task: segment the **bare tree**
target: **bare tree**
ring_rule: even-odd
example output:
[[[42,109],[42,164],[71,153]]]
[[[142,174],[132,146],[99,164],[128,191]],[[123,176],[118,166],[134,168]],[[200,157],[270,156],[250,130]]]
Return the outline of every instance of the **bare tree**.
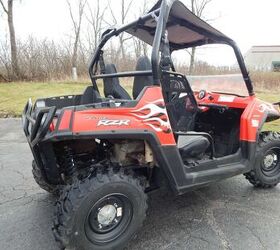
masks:
[[[146,56],[147,56],[148,50],[148,46],[145,42],[140,40],[135,37],[133,37],[134,48],[136,57],[137,58],[143,54]],[[143,3],[139,9],[139,12],[136,14],[141,16],[144,15],[147,11],[148,13],[149,8],[148,1],[150,5],[151,4],[152,4],[156,1],[152,0],[154,1],[148,0],[150,1],[144,0]],[[137,17],[139,16],[135,16],[135,19],[139,18]]]
[[[128,0],[130,1],[125,0],[121,0],[121,13],[120,18],[121,24],[125,24],[128,14],[131,9],[134,0]],[[123,32],[118,36],[119,38],[119,49],[121,53],[122,57],[122,59],[125,59],[126,55],[125,51],[124,42],[132,38],[131,36],[127,37],[125,37],[125,33]],[[115,15],[115,11],[113,11],[109,2],[108,3],[109,9],[113,19],[114,25],[118,24],[119,23],[116,16]]]
[[[9,52],[10,48],[9,44],[8,39],[6,36],[0,43],[0,70],[1,68],[0,77],[0,81],[8,82],[11,78],[11,72]]]
[[[78,11],[78,15],[79,16],[75,17],[72,9],[72,5],[71,5],[69,0],[66,0],[66,2],[67,2],[70,15],[74,30],[75,38],[74,36],[74,41],[72,57],[72,74],[73,80],[77,81],[77,63],[78,51],[79,39],[80,41],[81,26],[84,13],[85,6],[87,2],[87,0],[79,0]]]
[[[7,8],[5,5],[3,1],[4,0],[0,0],[0,3],[2,7],[4,12],[7,14],[9,31],[10,39],[11,60],[12,70],[12,80],[16,80],[19,76],[19,71],[17,55],[17,49],[15,31],[13,17],[13,6],[14,0],[8,0],[7,4]]]
[[[101,0],[96,0],[96,1],[93,8],[88,4],[87,3],[88,9],[88,13],[86,16],[87,20],[89,23],[91,28],[90,31],[92,31],[93,35],[93,42],[90,38],[92,35],[90,34],[89,36],[89,43],[91,43],[89,47],[92,48],[92,51],[95,51],[101,38],[104,22],[104,16],[108,6],[101,6],[100,1]],[[91,45],[92,43],[93,45],[93,46]]]
[[[213,0],[191,0],[191,11],[197,16],[205,20],[206,22],[204,15],[205,11],[207,7]],[[191,49],[190,56],[190,61],[189,74],[191,74],[193,72],[194,66],[195,61],[196,47],[192,47]]]

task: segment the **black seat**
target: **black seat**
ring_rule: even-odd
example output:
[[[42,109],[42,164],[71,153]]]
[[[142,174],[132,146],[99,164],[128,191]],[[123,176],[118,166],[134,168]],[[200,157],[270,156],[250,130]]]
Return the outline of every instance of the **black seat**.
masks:
[[[93,86],[88,86],[85,90],[81,97],[80,104],[83,105],[94,103],[98,102],[98,101],[100,97],[99,93],[95,90],[94,90]]]
[[[135,76],[133,86],[133,98],[136,99],[144,87],[149,86],[151,86],[153,82],[153,80],[152,76]],[[147,56],[143,56],[139,58],[136,65],[136,71],[140,71],[151,70],[152,68],[151,63],[148,57]]]
[[[132,100],[131,99],[131,98],[125,89],[121,86],[118,78],[116,77],[112,78],[104,78],[103,83],[104,81],[104,93],[105,97],[112,97],[118,99]],[[105,73],[107,74],[111,74],[118,73],[114,64],[108,64],[106,65],[105,66]]]
[[[210,145],[210,143],[208,139],[206,137],[198,135],[192,135],[188,136],[179,136],[177,146],[179,149],[182,158],[201,158],[206,151]]]

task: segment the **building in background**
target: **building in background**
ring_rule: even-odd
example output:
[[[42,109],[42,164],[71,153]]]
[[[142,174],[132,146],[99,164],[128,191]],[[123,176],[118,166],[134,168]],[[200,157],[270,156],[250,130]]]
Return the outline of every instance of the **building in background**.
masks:
[[[275,45],[271,46],[253,46],[244,56],[245,61],[246,65],[250,70],[263,71],[275,71],[280,72],[280,45]]]

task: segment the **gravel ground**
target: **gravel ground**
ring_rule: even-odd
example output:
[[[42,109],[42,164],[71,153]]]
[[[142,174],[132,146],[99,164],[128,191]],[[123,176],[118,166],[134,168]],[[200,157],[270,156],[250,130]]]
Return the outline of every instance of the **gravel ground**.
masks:
[[[136,238],[126,248],[132,250],[147,249],[169,250],[182,249],[259,249],[280,250],[280,186],[269,190],[254,189],[242,176],[238,176],[186,194],[179,197],[174,197],[162,192],[152,193],[149,200],[150,206],[146,222]],[[22,131],[19,119],[0,119],[0,245],[0,249],[19,250],[39,249],[44,250],[54,250],[58,249],[51,232],[54,199],[47,193],[39,188],[33,180],[31,172],[31,164],[32,156]]]

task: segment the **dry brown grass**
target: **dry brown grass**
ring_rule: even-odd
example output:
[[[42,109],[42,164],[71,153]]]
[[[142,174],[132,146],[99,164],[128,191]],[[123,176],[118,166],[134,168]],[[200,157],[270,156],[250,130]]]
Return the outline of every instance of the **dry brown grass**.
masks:
[[[280,72],[252,72],[251,75],[252,80],[255,86],[258,91],[271,91],[278,92],[280,91]],[[280,97],[280,93],[279,92],[279,97]]]

